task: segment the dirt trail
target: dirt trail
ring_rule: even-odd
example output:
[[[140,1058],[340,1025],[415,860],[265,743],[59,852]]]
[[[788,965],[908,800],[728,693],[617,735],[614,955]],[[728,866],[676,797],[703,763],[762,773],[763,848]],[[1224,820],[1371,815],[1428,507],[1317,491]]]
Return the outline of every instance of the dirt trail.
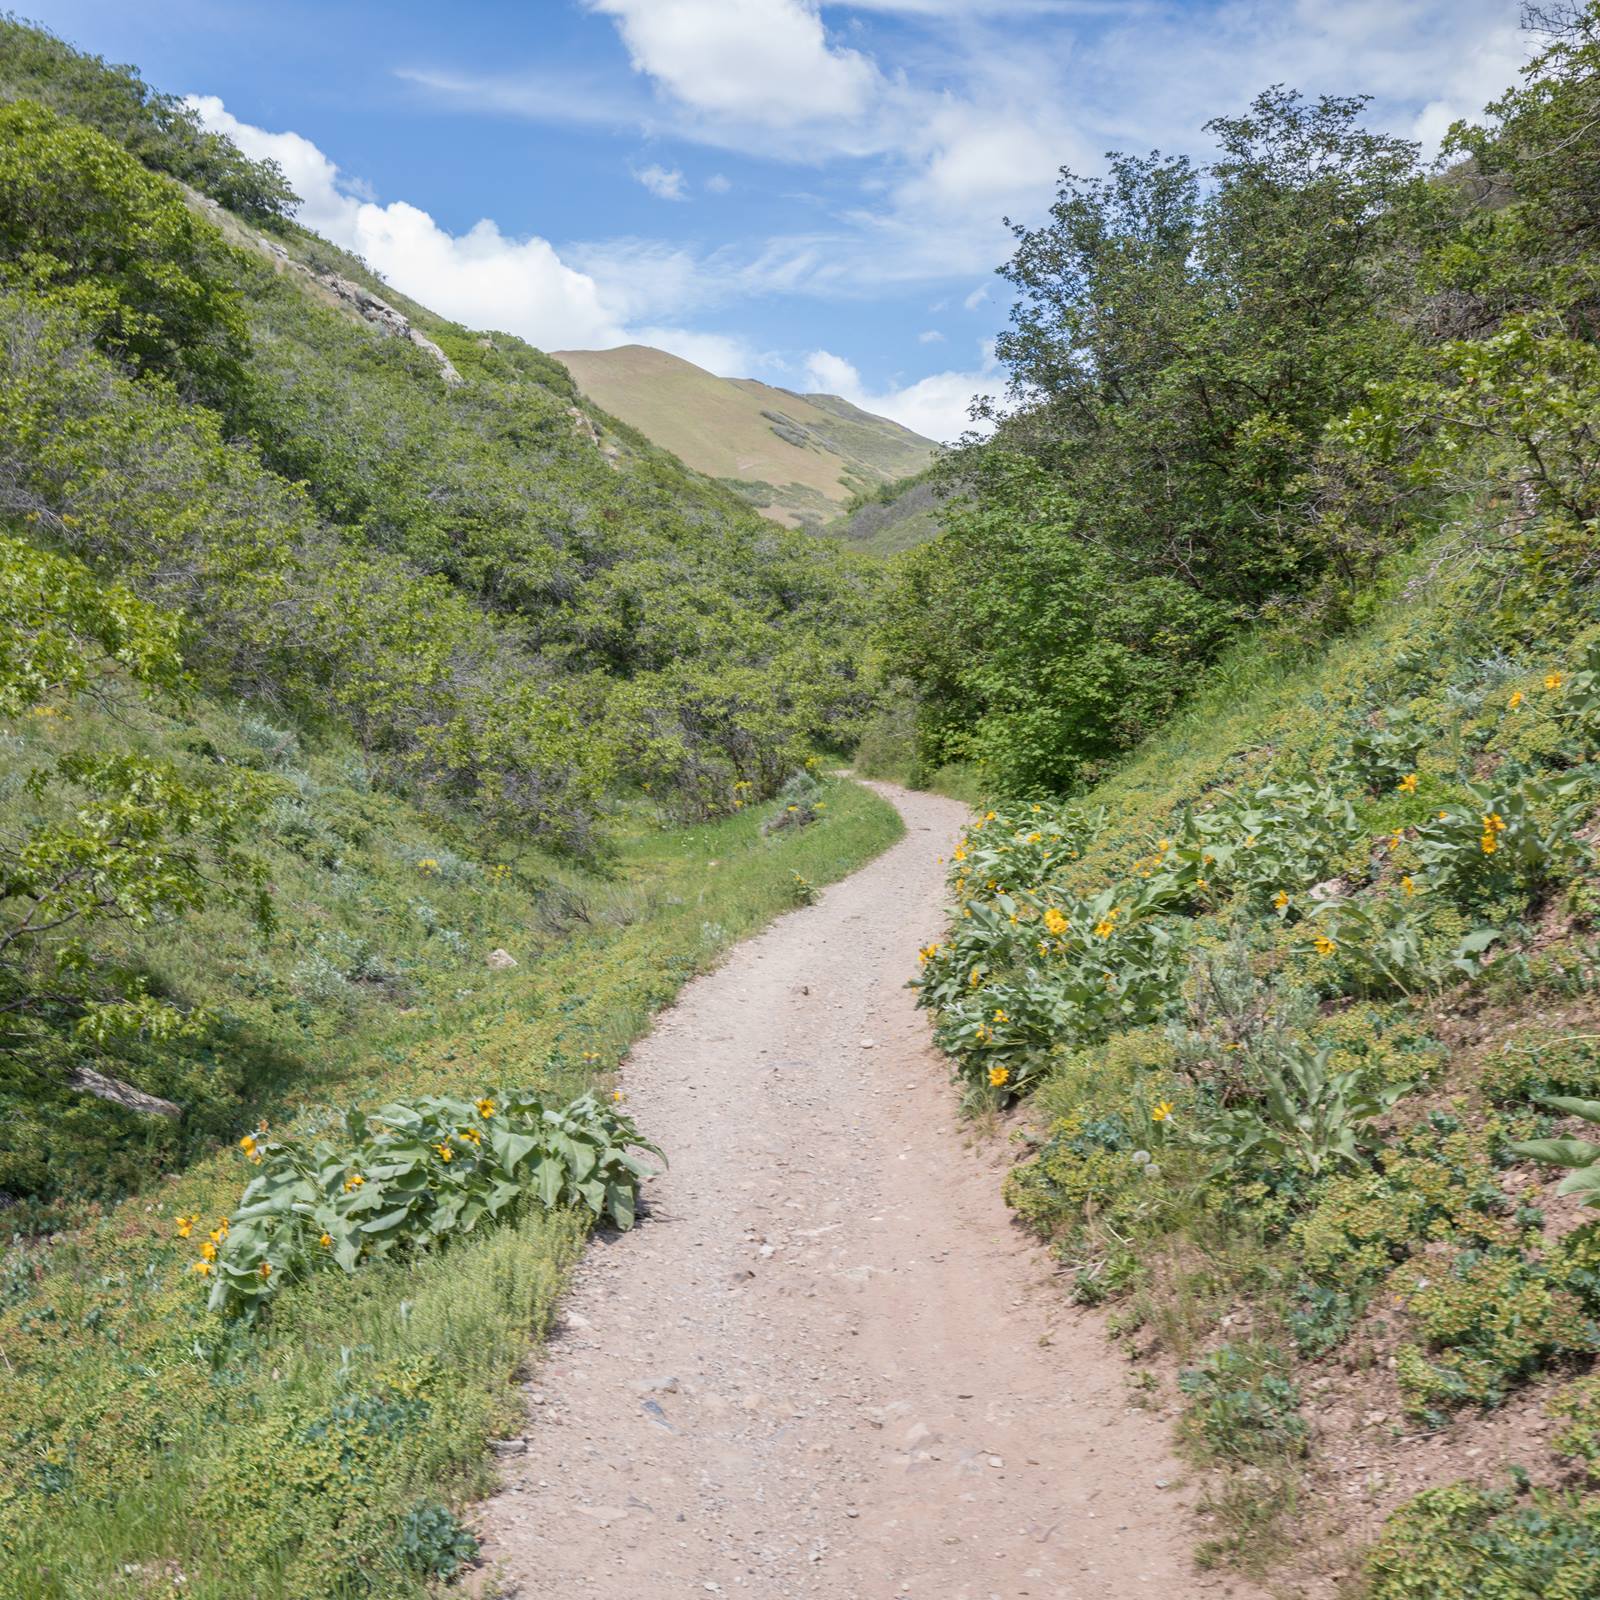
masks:
[[[627,1061],[623,1084],[641,1124],[671,1155],[671,1172],[648,1185],[648,1215],[632,1233],[590,1247],[530,1392],[528,1453],[507,1458],[504,1490],[481,1510],[486,1553],[516,1595],[646,1600],[720,1593],[843,1600],[1176,1597],[1248,1592],[1246,1586],[1193,1573],[1189,1505],[1164,1419],[1127,1407],[1124,1367],[1092,1317],[1069,1308],[1042,1252],[1017,1237],[998,1193],[1004,1148],[972,1148],[943,1065],[904,984],[919,944],[939,936],[942,871],[964,816],[954,801],[875,785],[904,814],[909,835],[875,862],[736,949],[717,971],[692,983]]]

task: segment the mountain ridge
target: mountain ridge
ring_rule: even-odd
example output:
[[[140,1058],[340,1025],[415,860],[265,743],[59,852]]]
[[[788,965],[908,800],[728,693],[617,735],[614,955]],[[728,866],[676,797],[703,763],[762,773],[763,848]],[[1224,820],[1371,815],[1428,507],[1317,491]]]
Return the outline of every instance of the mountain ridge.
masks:
[[[838,515],[855,496],[917,474],[934,459],[938,446],[896,422],[867,411],[836,395],[802,393],[748,378],[723,378],[677,355],[647,345],[631,344],[598,351],[553,351],[585,397],[691,467],[725,484],[772,521],[814,531]]]

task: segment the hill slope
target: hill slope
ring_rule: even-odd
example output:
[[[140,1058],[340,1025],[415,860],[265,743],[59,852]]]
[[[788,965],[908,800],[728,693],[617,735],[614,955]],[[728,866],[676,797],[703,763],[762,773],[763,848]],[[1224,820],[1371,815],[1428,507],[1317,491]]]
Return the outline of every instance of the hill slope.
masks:
[[[837,514],[854,495],[920,472],[932,459],[937,446],[893,421],[863,411],[835,395],[802,395],[753,380],[721,378],[681,358],[648,346],[629,345],[610,350],[556,352],[585,396],[697,470],[724,482],[767,516],[788,526],[814,529]]]
[[[828,524],[822,531],[861,553],[883,558],[921,545],[938,536],[942,525],[942,502],[929,470],[882,487]]]

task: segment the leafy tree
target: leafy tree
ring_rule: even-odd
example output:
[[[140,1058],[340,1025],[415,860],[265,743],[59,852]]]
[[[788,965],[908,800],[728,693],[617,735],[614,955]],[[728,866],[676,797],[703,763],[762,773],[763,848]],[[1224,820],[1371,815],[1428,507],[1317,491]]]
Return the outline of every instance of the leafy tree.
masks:
[[[1432,260],[1439,320],[1445,334],[1482,333],[1504,315],[1540,304],[1560,307],[1590,339],[1600,330],[1600,268],[1595,259],[1600,240],[1600,2],[1554,7],[1524,6],[1524,24],[1544,36],[1545,45],[1523,69],[1522,82],[1488,106],[1483,123],[1457,123],[1443,146],[1461,203],[1456,227],[1441,241]]]
[[[1304,591],[1330,557],[1302,510],[1305,476],[1324,426],[1396,365],[1406,339],[1388,312],[1408,273],[1407,230],[1428,203],[1411,144],[1363,128],[1361,98],[1304,98],[1277,87],[1258,96],[1245,115],[1210,122],[1220,152],[1202,173],[1183,158],[1113,156],[1104,180],[1065,173],[1048,225],[1016,230],[1018,249],[1004,271],[1020,295],[997,351],[1010,373],[1012,406],[989,445],[969,445],[953,466],[969,505],[948,518],[946,536],[908,557],[885,632],[892,670],[905,670],[935,707],[923,715],[933,760],[966,749],[1007,783],[1069,783],[1083,764],[1127,747],[1175,704],[1189,671],[1258,610]]]
[[[286,220],[298,202],[276,162],[248,160],[228,138],[203,129],[195,112],[178,97],[154,91],[132,66],[116,66],[72,48],[43,28],[8,15],[0,16],[0,100],[30,99],[42,103],[64,117],[93,128],[123,147],[148,167],[187,182],[246,219],[271,225]]]
[[[269,788],[250,776],[201,783],[169,763],[131,752],[69,748],[26,771],[0,832],[0,1019],[60,1011],[76,1018],[79,1032],[102,1041],[120,1028],[169,1033],[185,1024],[181,1012],[146,995],[136,977],[95,962],[85,941],[98,925],[119,920],[137,924],[195,909],[220,896],[243,898],[262,923],[270,917],[262,869],[240,846],[244,833],[269,798]],[[120,585],[100,585],[83,565],[0,535],[0,712],[52,722],[66,717],[78,696],[109,696],[133,688],[171,692],[182,680],[174,624]]]
[[[104,347],[145,370],[162,371],[211,394],[224,392],[237,373],[244,343],[244,323],[238,293],[221,266],[225,248],[215,231],[195,217],[173,185],[151,175],[124,151],[93,130],[63,120],[37,104],[21,101],[0,107],[0,285],[28,286],[72,307]]]

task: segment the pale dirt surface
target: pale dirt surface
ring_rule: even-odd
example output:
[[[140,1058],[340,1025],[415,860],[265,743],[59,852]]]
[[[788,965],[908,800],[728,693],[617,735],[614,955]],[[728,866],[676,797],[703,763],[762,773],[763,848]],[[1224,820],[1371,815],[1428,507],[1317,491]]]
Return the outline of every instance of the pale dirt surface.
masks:
[[[737,948],[716,972],[692,982],[625,1063],[623,1085],[642,1127],[669,1152],[671,1172],[647,1185],[647,1213],[634,1232],[591,1245],[529,1391],[528,1453],[506,1458],[503,1491],[480,1509],[486,1557],[511,1595],[645,1600],[720,1593],[827,1600],[1087,1600],[1253,1594],[1242,1581],[1194,1573],[1192,1495],[1169,1448],[1170,1420],[1128,1406],[1125,1367],[1093,1316],[1070,1308],[1043,1252],[1016,1234],[999,1194],[1006,1148],[973,1137],[906,983],[918,946],[940,936],[942,873],[965,813],[951,800],[873,785],[903,812],[908,836],[869,866]]]

